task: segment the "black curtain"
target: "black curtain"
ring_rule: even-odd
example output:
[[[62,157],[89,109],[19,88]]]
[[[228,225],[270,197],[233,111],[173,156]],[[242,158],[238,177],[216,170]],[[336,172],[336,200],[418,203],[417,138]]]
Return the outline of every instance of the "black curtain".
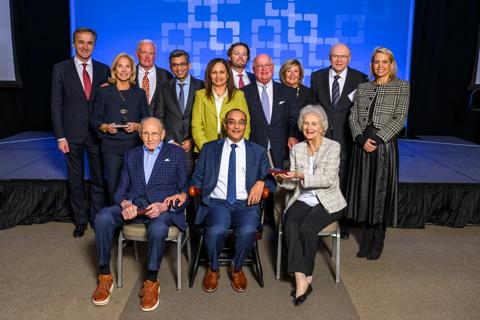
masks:
[[[480,112],[471,111],[468,107],[469,87],[474,67],[480,19],[480,0],[464,0],[460,1],[444,0],[417,0],[415,6],[414,30],[413,35],[411,69],[411,100],[408,121],[408,135],[452,135],[480,143]]]
[[[52,67],[55,63],[67,59],[70,55],[69,1],[65,0],[37,1],[17,0],[12,2],[14,26],[13,27],[16,46],[16,52],[23,88],[0,88],[0,139],[23,131],[52,131],[50,116],[50,104]]]

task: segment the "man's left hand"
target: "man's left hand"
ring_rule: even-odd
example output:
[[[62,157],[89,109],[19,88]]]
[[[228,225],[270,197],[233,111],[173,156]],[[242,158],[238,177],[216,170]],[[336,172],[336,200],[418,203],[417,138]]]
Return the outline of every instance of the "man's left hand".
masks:
[[[187,139],[183,141],[181,146],[185,152],[188,152],[192,147],[192,141],[189,139]]]
[[[187,197],[186,194],[187,193],[182,192],[182,193],[171,196],[166,198],[163,203],[164,203],[168,206],[174,207],[175,206],[181,207],[185,202]],[[178,200],[178,204],[177,202]]]
[[[247,205],[254,205],[259,203],[262,197],[263,190],[265,185],[265,182],[263,181],[257,181],[252,187],[248,196],[247,203]]]
[[[288,146],[289,150],[293,148],[292,147],[296,144],[300,142],[294,137],[289,137],[288,140]]]
[[[129,133],[131,133],[137,131],[138,131],[139,127],[139,123],[129,122],[127,123],[128,127],[124,128],[125,131]]]
[[[167,205],[163,202],[156,202],[151,204],[146,208],[148,211],[146,213],[147,216],[152,219],[157,217],[162,213],[168,210],[168,205]]]

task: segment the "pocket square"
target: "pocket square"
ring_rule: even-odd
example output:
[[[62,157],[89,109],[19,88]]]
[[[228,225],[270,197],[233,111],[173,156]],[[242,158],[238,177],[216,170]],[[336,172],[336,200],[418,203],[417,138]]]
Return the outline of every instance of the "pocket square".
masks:
[[[283,104],[284,102],[285,104],[285,100],[283,100],[279,102],[279,105]]]
[[[171,160],[168,158],[163,161],[165,162],[169,162]]]

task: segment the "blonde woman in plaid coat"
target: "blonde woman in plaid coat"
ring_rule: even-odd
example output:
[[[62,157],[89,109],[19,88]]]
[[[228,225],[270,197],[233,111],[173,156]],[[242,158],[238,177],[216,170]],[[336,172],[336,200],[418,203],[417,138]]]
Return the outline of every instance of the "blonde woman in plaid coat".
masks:
[[[386,224],[395,225],[397,216],[398,162],[398,147],[396,137],[403,127],[407,114],[410,94],[409,83],[396,77],[397,66],[392,52],[386,48],[376,48],[372,55],[370,68],[374,80],[366,83],[360,84],[357,90],[349,119],[351,131],[356,143],[353,150],[347,194],[347,216],[362,223],[362,239],[357,257],[366,257],[370,260],[378,259],[382,253],[386,228]]]

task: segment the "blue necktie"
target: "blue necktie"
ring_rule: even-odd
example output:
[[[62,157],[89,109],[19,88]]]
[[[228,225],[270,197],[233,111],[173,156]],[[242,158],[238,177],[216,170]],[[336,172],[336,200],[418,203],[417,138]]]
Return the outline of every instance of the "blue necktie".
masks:
[[[229,204],[233,204],[236,200],[236,155],[235,148],[238,147],[236,144],[231,144],[232,149],[230,153],[228,169],[228,173],[227,194],[227,201]]]
[[[262,88],[263,88],[261,100],[262,105],[264,112],[266,118],[268,123],[270,123],[270,107],[268,93],[267,95],[266,88],[268,86],[263,85]]]

